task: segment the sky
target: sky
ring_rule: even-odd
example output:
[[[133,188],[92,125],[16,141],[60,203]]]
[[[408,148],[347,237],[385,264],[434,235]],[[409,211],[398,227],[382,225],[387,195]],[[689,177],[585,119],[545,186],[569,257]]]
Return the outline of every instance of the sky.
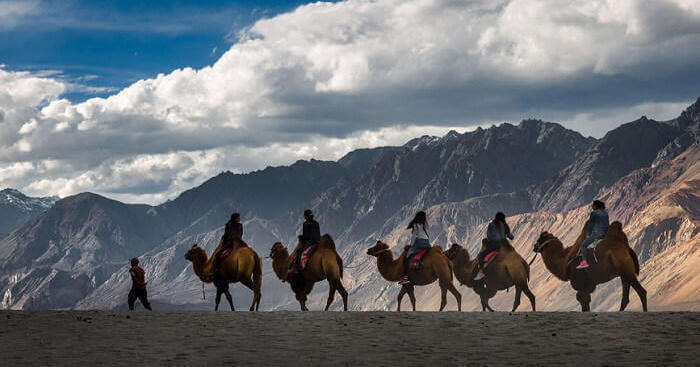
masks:
[[[314,3],[270,1],[86,1],[0,0],[0,187],[12,187],[34,196],[54,195],[67,196],[88,190],[127,202],[161,203],[225,170],[244,172],[303,159],[337,159],[354,148],[401,144],[420,135],[442,135],[453,129],[462,132],[481,126],[532,118],[560,123],[587,136],[600,137],[617,126],[644,115],[661,121],[674,118],[700,95],[700,0],[601,1],[525,0],[472,1],[436,0],[356,0]]]

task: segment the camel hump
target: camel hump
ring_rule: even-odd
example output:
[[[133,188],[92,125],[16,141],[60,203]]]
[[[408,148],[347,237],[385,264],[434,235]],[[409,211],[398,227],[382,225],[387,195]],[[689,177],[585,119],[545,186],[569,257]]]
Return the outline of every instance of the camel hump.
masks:
[[[327,249],[336,250],[336,246],[333,239],[330,235],[326,233],[321,238],[319,242],[319,248],[323,248]]]
[[[608,240],[613,241],[617,243],[622,243],[629,247],[628,239],[626,235],[623,230],[621,222],[617,221],[613,221],[610,225],[607,233],[606,234],[605,239]]]
[[[514,247],[511,244],[507,239],[503,239],[501,242],[500,247],[500,251],[515,251]]]

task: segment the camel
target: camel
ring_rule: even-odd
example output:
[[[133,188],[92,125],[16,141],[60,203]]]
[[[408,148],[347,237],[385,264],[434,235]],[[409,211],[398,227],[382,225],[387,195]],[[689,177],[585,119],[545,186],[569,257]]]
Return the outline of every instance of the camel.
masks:
[[[300,305],[302,311],[308,311],[306,304],[307,298],[316,282],[327,280],[329,285],[329,294],[324,311],[328,310],[334,299],[336,291],[342,296],[344,311],[348,310],[347,298],[348,294],[341,281],[343,274],[343,261],[336,251],[335,243],[329,234],[324,234],[321,238],[318,246],[312,255],[301,274],[293,279],[288,279],[288,273],[296,252],[300,249],[301,237],[299,235],[299,243],[290,256],[286,247],[279,242],[274,243],[270,251],[270,255],[274,272],[282,282],[288,281]]]
[[[208,259],[207,255],[204,249],[195,244],[186,254],[185,258],[192,262],[194,272],[204,283],[210,283],[213,281],[217,291],[215,302],[215,311],[218,311],[221,295],[224,294],[230,305],[231,311],[235,311],[234,307],[232,297],[229,291],[229,283],[234,283],[239,282],[253,291],[254,295],[253,301],[250,307],[250,311],[258,311],[261,299],[262,265],[261,259],[258,255],[252,248],[247,246],[235,247],[229,255],[220,262],[217,276],[213,280],[210,276],[214,260],[213,257]],[[222,245],[220,241],[217,250]],[[215,249],[214,253],[219,253]]]
[[[510,244],[507,240],[503,240],[499,253],[485,270],[486,277],[479,281],[473,281],[479,264],[477,259],[470,260],[469,251],[457,244],[453,244],[449,250],[445,252],[446,257],[452,261],[455,276],[461,284],[472,288],[480,297],[483,311],[493,311],[488,302],[497,292],[515,286],[516,292],[512,312],[516,310],[520,304],[521,292],[529,298],[533,311],[535,311],[535,297],[528,287],[529,273],[529,266]],[[482,241],[482,249],[486,243]]]
[[[440,312],[446,307],[446,294],[448,290],[453,294],[457,302],[458,310],[461,311],[461,295],[453,284],[452,264],[445,256],[439,246],[433,246],[423,257],[420,268],[416,269],[408,269],[407,274],[411,284],[404,285],[400,290],[397,297],[398,302],[397,311],[401,311],[401,302],[405,294],[407,293],[411,302],[413,311],[416,311],[416,301],[414,293],[414,285],[422,286],[431,284],[437,280],[441,291],[441,299]],[[391,250],[387,244],[378,240],[375,245],[367,250],[367,254],[377,258],[377,265],[379,272],[384,279],[391,282],[397,282],[404,273],[404,261],[408,248],[407,246],[397,260],[394,260]]]
[[[646,291],[639,282],[637,278],[640,269],[637,255],[629,245],[627,237],[622,230],[621,222],[616,221],[611,224],[605,237],[593,250],[589,250],[589,258],[591,265],[588,269],[580,270],[574,269],[578,265],[576,260],[581,242],[585,239],[586,235],[585,227],[573,246],[565,248],[560,240],[549,232],[542,232],[534,246],[533,252],[541,253],[545,266],[554,276],[563,281],[569,281],[573,289],[577,291],[576,297],[580,304],[583,312],[590,311],[591,296],[597,285],[607,282],[615,278],[620,277],[623,290],[621,304],[619,311],[624,311],[629,302],[629,294],[630,286],[636,291],[642,304],[643,311],[647,312],[647,302]]]

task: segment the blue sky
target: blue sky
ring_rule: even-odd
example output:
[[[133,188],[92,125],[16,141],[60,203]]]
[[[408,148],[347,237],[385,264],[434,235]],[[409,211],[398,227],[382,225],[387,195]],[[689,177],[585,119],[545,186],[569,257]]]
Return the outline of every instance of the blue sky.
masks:
[[[36,2],[35,8],[17,22],[16,26],[4,29],[0,25],[0,61],[10,70],[59,71],[68,78],[89,86],[108,88],[100,91],[68,93],[67,97],[76,101],[95,96],[106,96],[139,80],[184,67],[200,68],[213,63],[235,42],[238,31],[253,24],[256,20],[292,10],[305,1],[272,1],[268,0],[248,1],[169,1],[165,0],[143,1],[67,1]]]
[[[32,195],[67,195],[89,191],[130,202],[160,203],[222,171],[244,172],[309,158],[335,160],[353,149],[400,144],[420,135],[442,135],[453,129],[462,132],[482,126],[533,118],[556,122],[587,135],[601,137],[615,127],[643,116],[659,120],[673,119],[700,96],[700,6],[693,0],[562,1],[558,0],[354,0],[310,3],[269,1],[208,2],[186,1],[102,1],[0,0],[0,188],[13,187]]]

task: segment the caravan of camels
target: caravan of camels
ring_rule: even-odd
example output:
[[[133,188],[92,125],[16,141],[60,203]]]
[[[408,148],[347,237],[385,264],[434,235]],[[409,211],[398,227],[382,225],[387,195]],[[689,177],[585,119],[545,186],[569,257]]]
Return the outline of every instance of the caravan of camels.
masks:
[[[407,230],[411,230],[411,241],[396,260],[389,245],[379,240],[366,251],[367,255],[376,258],[377,270],[385,280],[399,283],[397,312],[401,310],[403,296],[408,294],[412,309],[416,310],[415,286],[423,286],[437,282],[441,292],[440,312],[446,307],[448,291],[455,297],[460,312],[462,296],[453,283],[453,278],[474,291],[480,298],[483,311],[493,311],[488,301],[499,291],[514,287],[515,292],[512,312],[518,308],[522,293],[528,298],[532,311],[536,310],[535,296],[529,288],[530,267],[540,253],[545,267],[558,279],[570,282],[583,311],[590,311],[591,295],[598,285],[620,277],[622,288],[621,312],[628,306],[630,287],[634,289],[641,301],[643,311],[647,311],[646,291],[638,281],[639,262],[636,254],[630,246],[619,222],[609,223],[604,203],[596,200],[592,203],[590,217],[573,245],[565,247],[559,239],[549,232],[542,232],[533,247],[536,256],[528,264],[508,241],[514,239],[504,214],[499,212],[489,224],[479,253],[473,260],[465,247],[453,243],[446,252],[439,245],[431,246],[426,214],[421,211],[410,221]],[[321,236],[318,222],[314,220],[313,213],[307,209],[304,213],[305,221],[295,249],[290,253],[280,241],[272,245],[269,255],[274,273],[281,281],[289,283],[302,311],[307,311],[307,298],[315,283],[326,280],[330,288],[325,310],[329,309],[337,292],[342,296],[343,310],[348,311],[348,293],[343,284],[343,261],[337,251],[333,238],[328,233]],[[258,311],[261,298],[262,264],[260,256],[242,240],[243,228],[238,214],[234,213],[226,225],[224,234],[211,256],[207,256],[205,250],[195,244],[184,257],[192,263],[194,272],[204,283],[213,283],[216,287],[215,310],[219,307],[221,295],[225,295],[230,307],[234,310],[229,284],[239,282],[253,291],[254,297],[249,311]]]

